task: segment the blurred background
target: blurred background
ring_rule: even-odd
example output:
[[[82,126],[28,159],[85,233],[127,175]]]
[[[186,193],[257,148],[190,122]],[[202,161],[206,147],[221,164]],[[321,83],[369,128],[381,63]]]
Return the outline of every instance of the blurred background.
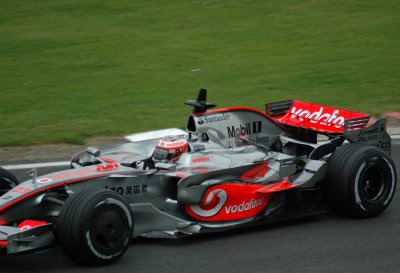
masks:
[[[87,138],[95,136],[117,136],[136,132],[169,127],[185,128],[187,116],[192,110],[182,104],[187,99],[194,99],[200,86],[208,88],[208,100],[221,106],[244,105],[264,110],[264,103],[287,99],[297,99],[365,112],[378,116],[383,112],[400,111],[399,69],[400,61],[400,2],[396,0],[372,1],[341,0],[217,1],[116,1],[85,1],[63,0],[54,1],[14,0],[0,2],[0,146],[58,143],[84,144]],[[201,72],[190,72],[201,67]]]

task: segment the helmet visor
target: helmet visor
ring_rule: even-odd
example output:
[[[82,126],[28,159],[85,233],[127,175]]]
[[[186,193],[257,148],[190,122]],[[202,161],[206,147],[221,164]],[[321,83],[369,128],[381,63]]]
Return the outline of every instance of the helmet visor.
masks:
[[[160,147],[156,147],[155,151],[154,149],[154,154],[153,156],[155,160],[166,160],[174,158],[174,155],[170,153],[170,151],[168,149]]]

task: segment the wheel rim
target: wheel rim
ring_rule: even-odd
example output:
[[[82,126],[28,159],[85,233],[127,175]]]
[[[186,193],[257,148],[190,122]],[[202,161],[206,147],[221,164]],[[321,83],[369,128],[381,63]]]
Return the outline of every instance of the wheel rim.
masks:
[[[360,187],[361,195],[364,200],[369,203],[375,203],[379,202],[384,195],[387,184],[387,179],[385,174],[381,167],[374,164],[367,167],[367,169],[363,173],[361,180]]]
[[[129,227],[125,218],[118,209],[107,209],[99,212],[93,222],[91,229],[92,230],[91,235],[93,243],[96,247],[101,249],[107,252],[115,250],[119,251],[121,245],[123,245],[126,239],[127,235],[127,231]]]

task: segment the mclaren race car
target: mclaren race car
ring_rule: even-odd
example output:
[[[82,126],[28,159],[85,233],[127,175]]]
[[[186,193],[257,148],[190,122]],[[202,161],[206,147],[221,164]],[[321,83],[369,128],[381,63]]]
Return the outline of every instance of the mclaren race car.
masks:
[[[19,183],[11,173],[0,169],[0,253],[4,255],[22,254],[40,251],[58,244],[71,259],[84,264],[101,265],[113,263],[123,255],[133,237],[149,237],[174,238],[202,233],[220,231],[290,219],[323,213],[329,208],[344,215],[357,218],[377,217],[388,207],[394,195],[397,181],[395,166],[390,156],[391,144],[384,118],[368,125],[371,116],[358,112],[293,100],[269,103],[264,111],[246,107],[234,107],[210,110],[217,105],[206,102],[206,89],[201,89],[196,100],[190,100],[185,103],[193,108],[183,135],[157,139],[146,139],[103,149],[91,147],[72,157],[70,169],[41,176]]]

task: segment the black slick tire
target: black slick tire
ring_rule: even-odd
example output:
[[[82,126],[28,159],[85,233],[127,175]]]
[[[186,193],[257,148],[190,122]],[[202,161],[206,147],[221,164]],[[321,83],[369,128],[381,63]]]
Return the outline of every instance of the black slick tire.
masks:
[[[93,188],[89,188],[76,193],[67,199],[58,217],[56,229],[57,237],[63,247],[65,254],[73,260],[82,264],[97,266],[111,264],[118,260],[128,248],[133,232],[133,214],[128,203],[119,195],[113,191]]]
[[[380,149],[376,147],[352,143],[341,146],[329,157],[328,166],[327,178],[323,186],[325,198],[332,209],[342,215],[358,218],[369,218],[377,216],[383,212],[389,205],[395,192],[397,181],[396,168],[390,156]]]
[[[16,177],[10,172],[2,168],[0,168],[0,197],[11,189],[18,185],[19,182],[18,181]]]

